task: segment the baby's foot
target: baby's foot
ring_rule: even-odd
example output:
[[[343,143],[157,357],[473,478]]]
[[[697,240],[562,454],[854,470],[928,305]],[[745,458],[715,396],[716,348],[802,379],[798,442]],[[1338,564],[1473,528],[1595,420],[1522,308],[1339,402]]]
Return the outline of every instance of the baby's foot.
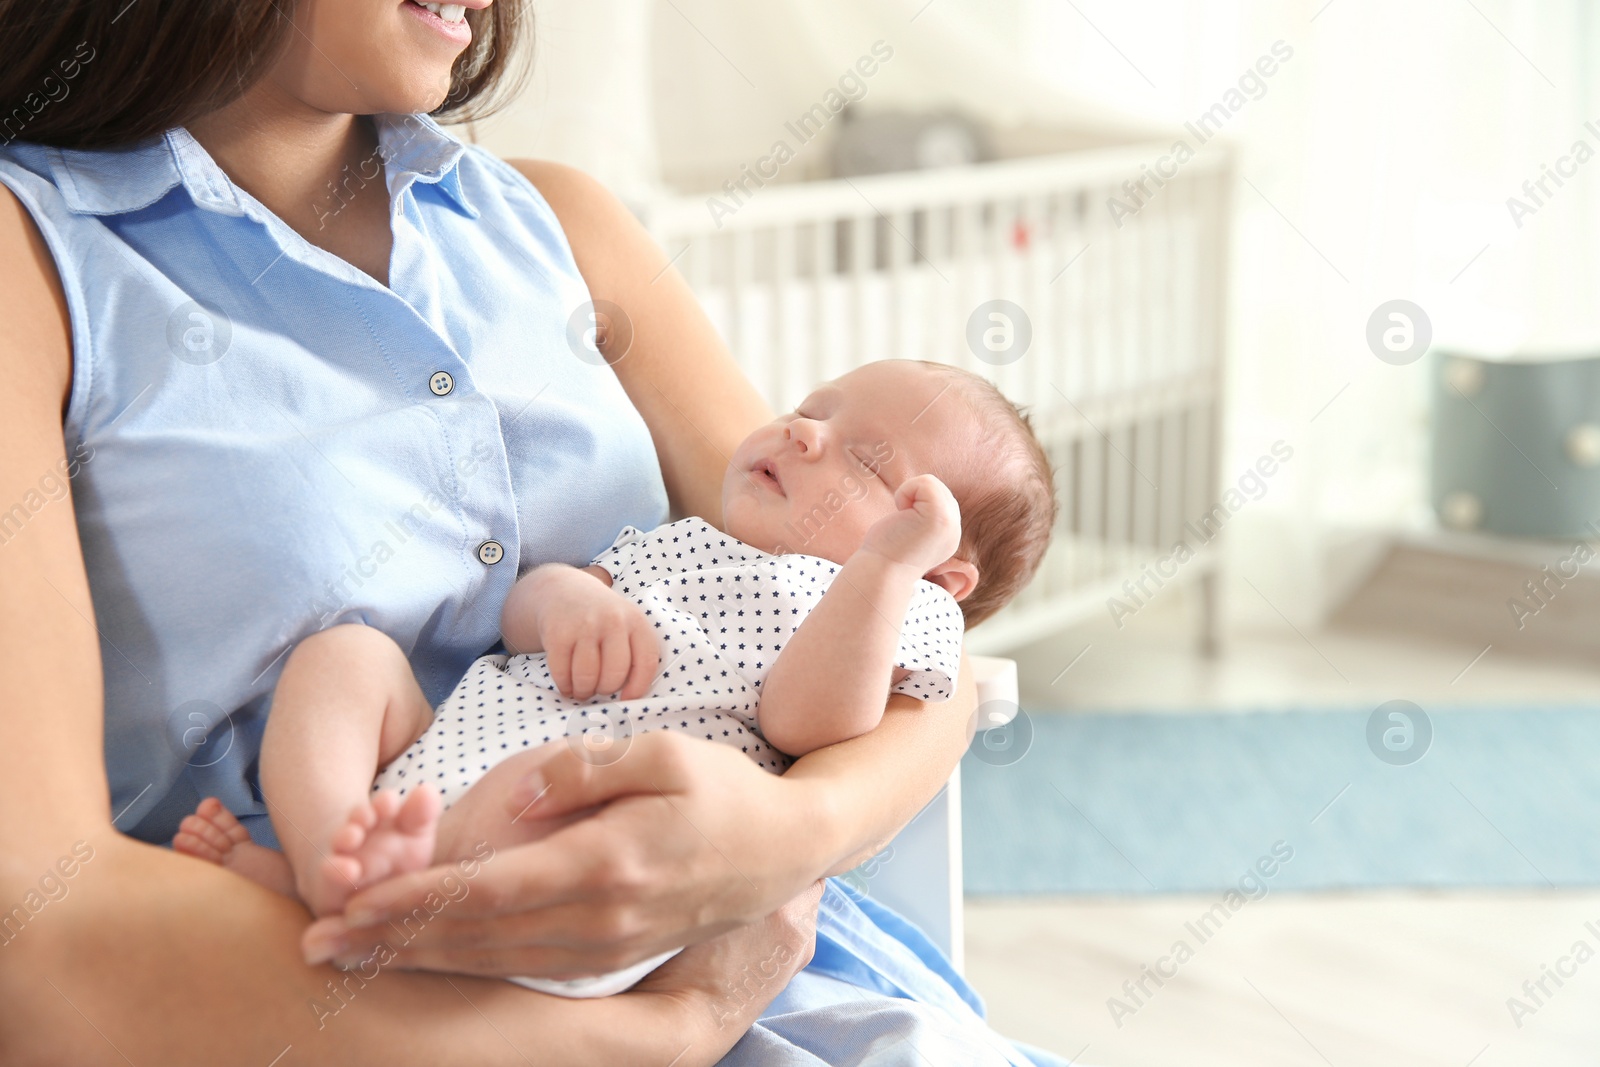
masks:
[[[194,814],[185,817],[171,844],[174,850],[227,868],[269,889],[291,897],[296,895],[293,873],[286,857],[280,852],[254,843],[246,830],[218,798],[208,797],[201,802]]]
[[[301,896],[318,917],[341,913],[347,900],[359,890],[393,876],[427,868],[432,862],[442,805],[437,791],[425,782],[403,798],[394,790],[381,790],[357,808],[330,841],[328,854],[301,884]]]

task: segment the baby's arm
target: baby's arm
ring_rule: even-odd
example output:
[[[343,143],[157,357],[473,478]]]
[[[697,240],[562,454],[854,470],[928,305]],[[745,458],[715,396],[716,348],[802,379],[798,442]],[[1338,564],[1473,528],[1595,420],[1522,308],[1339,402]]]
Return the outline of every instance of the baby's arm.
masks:
[[[535,568],[517,580],[504,605],[501,620],[502,638],[509,653],[526,654],[546,651],[539,630],[541,609],[551,598],[551,590],[583,574],[591,575],[607,588],[611,586],[610,574],[600,566],[578,568],[559,563],[549,563]]]
[[[659,664],[659,650],[650,621],[637,604],[611,589],[611,576],[599,565],[580,569],[563,564],[545,564],[527,573],[515,584],[503,608],[501,626],[504,645],[513,654],[545,652],[553,681],[563,694],[583,701],[599,694],[620,693],[621,699],[635,699],[647,692]]]
[[[890,687],[909,673],[893,665],[902,626],[918,581],[929,569],[949,558],[960,541],[959,511],[948,489],[930,474],[907,480],[896,493],[899,510],[870,529],[864,544],[842,566],[830,586],[784,648],[763,682],[758,719],[764,737],[781,751],[796,756],[867,733],[881,721]]]

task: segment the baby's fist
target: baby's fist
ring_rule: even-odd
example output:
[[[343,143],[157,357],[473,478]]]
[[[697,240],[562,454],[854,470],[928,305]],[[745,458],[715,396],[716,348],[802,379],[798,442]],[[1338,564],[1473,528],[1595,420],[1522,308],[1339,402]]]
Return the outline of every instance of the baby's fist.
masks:
[[[959,547],[961,530],[959,507],[947,486],[933,474],[921,474],[908,479],[900,485],[895,494],[896,511],[873,524],[866,535],[863,548],[916,569],[919,575],[950,558]]]
[[[659,651],[652,624],[639,605],[587,575],[574,571],[575,578],[569,579],[540,611],[539,630],[552,680],[562,695],[585,701],[598,694],[619,693],[622,700],[635,699],[647,692],[659,664]]]

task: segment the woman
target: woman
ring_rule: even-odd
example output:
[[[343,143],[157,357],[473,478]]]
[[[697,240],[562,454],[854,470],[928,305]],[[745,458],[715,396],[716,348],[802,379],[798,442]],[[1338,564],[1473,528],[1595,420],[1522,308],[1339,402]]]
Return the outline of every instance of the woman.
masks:
[[[13,308],[0,348],[0,609],[0,1010],[0,1062],[29,1063],[285,1063],[717,1063],[812,954],[819,879],[871,856],[938,788],[963,750],[974,690],[920,712],[898,696],[875,733],[806,757],[780,779],[726,748],[664,733],[642,736],[610,766],[560,754],[538,782],[545,816],[599,810],[538,844],[384,883],[354,898],[345,919],[318,924],[309,964],[298,953],[305,911],[228,873],[158,848],[200,796],[217,795],[271,842],[253,766],[276,672],[293,642],[334,622],[364,621],[397,638],[435,702],[498,636],[492,619],[518,571],[548,560],[586,561],[628,523],[652,527],[672,512],[716,519],[724,456],[769,415],[662,254],[617,201],[575,171],[467,150],[418,113],[482,110],[530,24],[515,0],[472,0],[466,11],[405,0],[67,0],[52,6],[0,0],[8,57],[0,77],[0,272]],[[963,987],[928,969],[916,934],[829,886],[819,961],[725,1062],[848,1062],[899,1041],[910,1063],[936,1045],[963,1062],[1026,1062],[983,1029]],[[684,942],[694,945],[633,992],[597,1002],[555,1001],[494,978],[611,970]],[[593,300],[622,308],[597,341],[607,366],[580,359]]]

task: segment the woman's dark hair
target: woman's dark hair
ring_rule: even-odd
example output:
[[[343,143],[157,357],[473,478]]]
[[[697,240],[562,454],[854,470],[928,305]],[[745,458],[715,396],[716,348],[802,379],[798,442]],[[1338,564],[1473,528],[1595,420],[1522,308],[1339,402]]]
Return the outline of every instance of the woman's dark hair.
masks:
[[[70,148],[101,148],[122,146],[189,122],[238,98],[265,72],[292,35],[295,0],[0,0],[0,39],[9,55],[0,66],[0,145],[18,139]],[[433,116],[456,120],[481,118],[516,94],[527,74],[527,64],[520,59],[519,38],[532,27],[526,0],[497,0],[487,9],[466,11],[474,42],[454,64],[450,92]]]

